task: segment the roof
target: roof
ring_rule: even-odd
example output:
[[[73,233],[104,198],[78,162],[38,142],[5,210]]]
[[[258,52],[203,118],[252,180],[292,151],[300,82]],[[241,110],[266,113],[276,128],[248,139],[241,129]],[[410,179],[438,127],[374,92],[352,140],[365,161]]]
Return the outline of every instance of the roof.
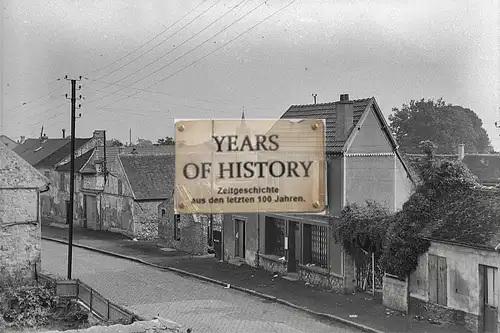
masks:
[[[42,189],[50,184],[49,180],[16,153],[7,147],[2,143],[0,143],[0,188],[35,188]]]
[[[11,149],[15,148],[18,144],[18,143],[9,137],[5,135],[0,135],[0,142],[4,144],[6,147]]]
[[[130,154],[135,148],[135,152],[140,155],[147,155],[170,154],[175,154],[175,146],[170,146],[164,145],[162,146],[140,147],[133,147],[128,146],[120,147],[106,147],[106,153],[108,161],[115,159],[119,154]],[[97,153],[99,157],[104,157],[104,147],[97,147]]]
[[[14,151],[34,167],[53,167],[60,161],[69,155],[71,151],[71,140],[68,138],[59,138],[57,139],[47,139],[43,140],[37,139],[28,139],[23,143],[14,148]],[[92,139],[93,138],[75,138],[75,148],[77,149]]]
[[[466,154],[462,161],[469,169],[478,178],[481,183],[500,183],[500,155],[496,154]],[[415,166],[424,155],[422,154],[408,154],[407,157],[411,165]],[[459,159],[457,154],[439,154],[434,156],[438,159],[446,159],[455,161]]]
[[[341,153],[348,139],[339,139],[335,133],[336,121],[336,106],[339,102],[331,102],[329,103],[302,105],[293,105],[282,115],[281,119],[325,119],[326,123],[325,144],[326,153]],[[356,126],[374,98],[367,98],[365,99],[352,100],[353,104],[353,125],[350,131]]]
[[[175,155],[135,155],[129,154],[127,155],[118,155],[118,158],[122,165],[134,195],[135,200],[164,200],[170,196],[175,184]]]
[[[95,150],[96,149],[92,149],[80,156],[75,159],[75,171],[80,171],[82,168],[89,160],[92,156]],[[70,162],[64,164],[57,167],[56,166],[56,171],[70,171]]]

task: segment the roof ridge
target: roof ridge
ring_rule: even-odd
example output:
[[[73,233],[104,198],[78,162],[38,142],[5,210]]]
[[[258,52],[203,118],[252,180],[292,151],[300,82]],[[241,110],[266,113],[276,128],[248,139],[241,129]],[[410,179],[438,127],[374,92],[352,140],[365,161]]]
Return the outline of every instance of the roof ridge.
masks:
[[[340,102],[341,101],[333,101],[335,102],[330,102],[311,104],[293,104],[289,107],[296,107],[313,106],[319,106],[334,105]],[[365,98],[357,99],[353,100],[349,100],[349,101],[354,102],[361,102],[369,100],[373,98],[374,97],[369,97]]]

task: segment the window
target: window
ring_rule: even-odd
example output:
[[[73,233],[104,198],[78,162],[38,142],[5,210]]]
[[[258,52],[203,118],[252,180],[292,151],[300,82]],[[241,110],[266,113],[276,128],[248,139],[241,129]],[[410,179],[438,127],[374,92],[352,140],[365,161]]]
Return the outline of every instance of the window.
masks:
[[[166,213],[166,210],[165,209],[161,209],[161,216],[164,217]]]
[[[179,214],[175,214],[174,217],[174,239],[178,241],[180,240],[180,216]]]
[[[64,173],[60,173],[60,179],[59,186],[59,190],[64,192],[65,190],[66,192],[65,174]]]
[[[328,266],[328,226],[320,226],[316,225],[304,224],[303,227],[303,264],[308,265],[315,266],[326,269]]]
[[[485,304],[486,304],[492,307],[497,307],[497,282],[496,284],[497,276],[497,268],[495,267],[487,267],[489,266],[485,267],[486,275],[486,283]]]
[[[45,171],[44,173],[45,177],[49,178],[50,180],[50,171]]]
[[[80,188],[84,188],[84,178],[83,174],[81,175],[80,176]]]
[[[447,263],[446,259],[447,258],[429,254],[428,257],[428,263],[429,285],[429,301],[440,305],[447,306]]]
[[[122,182],[119,178],[117,182],[118,186],[118,190],[117,188],[118,194],[118,195],[122,195],[123,193]]]
[[[275,255],[281,257],[285,256],[285,245],[284,247],[285,239],[285,220],[266,216],[265,219],[265,253],[271,255]]]

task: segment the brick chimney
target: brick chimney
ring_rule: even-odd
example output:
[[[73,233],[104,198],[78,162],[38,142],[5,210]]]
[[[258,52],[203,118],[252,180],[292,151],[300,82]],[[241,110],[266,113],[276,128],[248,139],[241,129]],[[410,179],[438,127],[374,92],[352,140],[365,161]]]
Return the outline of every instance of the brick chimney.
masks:
[[[20,140],[19,143],[22,144],[25,142],[25,136],[20,136]]]
[[[335,135],[335,139],[342,140],[346,139],[353,124],[353,101],[349,100],[349,94],[340,94],[340,101],[336,102],[336,114]]]
[[[105,131],[103,130],[94,130],[93,134],[93,138],[94,138],[98,145],[104,145]]]
[[[463,161],[463,160],[465,156],[465,145],[463,144],[458,144],[458,159],[459,161]]]

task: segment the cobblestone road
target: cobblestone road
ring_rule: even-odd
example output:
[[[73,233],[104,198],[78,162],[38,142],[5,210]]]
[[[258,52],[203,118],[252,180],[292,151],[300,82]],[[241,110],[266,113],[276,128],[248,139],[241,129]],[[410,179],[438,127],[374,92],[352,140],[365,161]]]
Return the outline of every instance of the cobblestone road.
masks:
[[[187,327],[193,328],[193,333],[234,333],[238,332],[287,333],[315,332],[322,333],[359,333],[359,331],[333,323],[323,322],[302,312],[243,293],[157,269],[144,265],[74,247],[73,276],[90,285],[110,300],[126,307],[136,313],[145,317],[159,316],[167,318]],[[42,265],[45,272],[66,276],[67,264],[67,246],[49,241],[43,241]]]

